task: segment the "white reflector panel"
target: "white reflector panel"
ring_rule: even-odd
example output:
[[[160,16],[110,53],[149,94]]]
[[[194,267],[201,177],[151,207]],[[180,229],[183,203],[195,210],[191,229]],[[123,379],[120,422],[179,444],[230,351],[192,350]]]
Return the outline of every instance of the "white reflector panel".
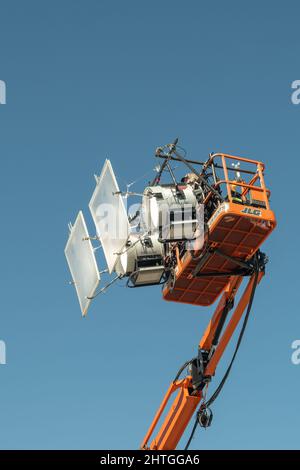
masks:
[[[114,173],[110,161],[106,160],[93,195],[90,201],[89,206],[97,231],[97,233],[100,238],[102,246],[105,256],[109,272],[110,274],[114,269],[118,255],[123,248],[128,238],[130,227],[127,214],[122,196],[119,194],[119,187]]]
[[[88,232],[82,212],[80,211],[77,216],[75,223],[71,230],[69,238],[65,248],[65,254],[76,290],[81,309],[82,315],[86,315],[88,309],[91,301],[88,297],[92,297],[94,295],[100,280],[100,276],[92,245],[90,239],[86,240],[89,236]]]

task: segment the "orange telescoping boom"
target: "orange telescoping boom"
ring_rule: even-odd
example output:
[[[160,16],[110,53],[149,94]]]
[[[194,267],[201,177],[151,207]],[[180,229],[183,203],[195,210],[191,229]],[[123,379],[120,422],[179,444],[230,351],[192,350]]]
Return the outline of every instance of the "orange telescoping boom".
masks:
[[[171,450],[176,448],[186,428],[197,409],[196,419],[191,436],[186,447],[188,447],[197,425],[204,427],[211,425],[212,414],[209,407],[219,394],[229,373],[243,336],[249,315],[256,287],[264,275],[267,258],[259,248],[277,224],[273,213],[270,208],[269,201],[270,192],[265,186],[263,172],[265,167],[261,162],[225,154],[211,154],[207,162],[203,164],[199,178],[211,174],[213,182],[204,194],[204,208],[212,207],[206,226],[207,230],[204,244],[199,250],[182,252],[176,247],[177,262],[173,275],[163,287],[163,296],[165,300],[206,306],[211,304],[222,294],[214,313],[199,343],[197,356],[184,364],[171,384],[141,444],[141,449],[160,450]],[[244,313],[244,320],[233,357],[222,381],[210,399],[205,399],[208,385],[214,375],[219,362]],[[248,277],[248,282],[235,307],[234,302],[244,277]],[[170,408],[155,434],[153,434],[169,404]],[[182,160],[181,156],[168,154],[168,160]],[[179,378],[186,368],[189,372],[185,378]],[[196,172],[190,163],[198,163],[185,160],[195,174]],[[229,171],[234,171],[235,178],[230,180]],[[217,169],[223,171],[223,177],[217,176]],[[158,152],[157,157],[166,158]],[[213,207],[212,200],[218,201]],[[228,161],[234,164],[228,167]],[[217,197],[222,194],[222,198]]]

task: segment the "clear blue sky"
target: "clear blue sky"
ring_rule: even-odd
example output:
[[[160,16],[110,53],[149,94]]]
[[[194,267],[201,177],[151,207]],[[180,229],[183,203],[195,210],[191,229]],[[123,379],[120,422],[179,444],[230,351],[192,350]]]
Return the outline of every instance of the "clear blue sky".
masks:
[[[111,159],[120,181],[130,181],[153,167],[153,149],[178,136],[192,158],[205,158],[210,151],[220,151],[252,157],[267,163],[266,180],[272,191],[272,206],[278,218],[278,227],[264,248],[270,257],[267,274],[258,290],[246,335],[229,380],[214,407],[214,424],[207,432],[199,429],[191,447],[200,449],[299,448],[299,401],[300,367],[291,364],[291,342],[300,338],[299,293],[299,201],[298,173],[300,169],[299,150],[300,106],[291,105],[291,82],[300,78],[299,2],[177,1],[73,1],[1,0],[0,5],[0,79],[7,83],[7,104],[0,107],[1,205],[2,218],[0,339],[7,343],[7,365],[0,367],[0,447],[9,449],[54,448],[138,448],[165,391],[180,365],[195,354],[198,341],[213,310],[162,302],[159,288],[132,290],[116,287],[94,302],[87,319],[82,319],[75,294],[67,283],[70,278],[63,252],[67,237],[67,222],[74,219],[79,209],[84,210],[91,233],[92,227],[87,205],[94,188],[93,174],[99,172],[106,157]],[[215,388],[230,357],[231,347],[210,389]]]

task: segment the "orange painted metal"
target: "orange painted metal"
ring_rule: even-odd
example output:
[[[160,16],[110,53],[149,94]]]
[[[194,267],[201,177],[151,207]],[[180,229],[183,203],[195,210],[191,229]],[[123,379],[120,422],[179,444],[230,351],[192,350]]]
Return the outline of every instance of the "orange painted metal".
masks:
[[[222,314],[226,304],[229,301],[233,301],[242,281],[242,276],[232,276],[222,296],[212,317],[205,331],[199,344],[199,347],[202,349],[208,350],[212,347],[212,342]]]
[[[212,357],[209,362],[205,371],[205,375],[211,376],[214,375],[217,366],[232,336],[250,300],[251,294],[255,280],[255,274],[253,274],[249,280],[247,285],[239,301],[237,306],[232,314],[224,332],[216,348]],[[259,283],[264,274],[263,272],[260,272],[258,276],[257,282]]]
[[[192,377],[189,375],[184,379],[171,384],[147,433],[141,445],[141,449],[160,450],[168,450],[175,449],[195,411],[202,398],[202,391],[193,391],[192,384]],[[254,273],[249,280],[247,285],[237,305],[232,314],[225,330],[221,337],[205,370],[204,375],[210,377],[214,375],[218,364],[249,302],[254,281],[255,281]],[[226,290],[223,295],[205,332],[199,343],[199,347],[202,349],[210,350],[216,329],[225,304],[227,300],[233,300],[237,293],[242,281],[242,277],[235,276],[231,278]],[[175,391],[178,391],[166,417],[163,421],[156,436],[149,445],[149,441],[156,428],[161,417]],[[259,283],[264,273],[260,272],[258,279]]]
[[[265,167],[263,163],[259,161],[244,157],[231,155],[232,154],[219,153],[215,153],[210,155],[210,162],[214,160],[218,157],[224,157],[227,159],[238,161],[242,162],[247,163],[258,165],[262,165],[262,167],[263,171]]]
[[[235,263],[225,258],[212,249],[217,248],[225,254],[243,260],[249,260],[264,242],[276,226],[276,220],[274,214],[271,210],[259,208],[260,215],[242,213],[246,210],[252,210],[251,206],[231,203],[223,203],[208,223],[209,227],[209,241],[212,252],[204,262],[199,272],[202,274],[215,272],[220,273],[234,272],[237,267]],[[176,280],[173,286],[167,283],[163,291],[164,300],[204,306],[208,306],[215,302],[230,280],[230,275],[222,277],[197,277],[192,275],[201,258],[195,259],[191,252],[187,252],[181,260],[181,265],[178,265],[175,272]]]
[[[191,394],[191,378],[190,376],[176,383],[172,383],[154,419],[152,424],[141,445],[141,449],[147,449],[148,442],[156,426],[158,421],[166,407],[169,400],[175,391],[178,391],[164,421],[162,426],[150,445],[150,450],[161,450],[159,449],[170,450],[175,449],[180,439],[196,409],[201,399],[201,392],[194,395]]]

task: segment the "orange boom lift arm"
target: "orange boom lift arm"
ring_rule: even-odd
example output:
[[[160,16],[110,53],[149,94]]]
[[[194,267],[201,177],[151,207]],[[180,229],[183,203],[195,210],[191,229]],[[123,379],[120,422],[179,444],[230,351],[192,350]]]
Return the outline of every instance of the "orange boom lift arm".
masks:
[[[171,384],[141,445],[141,449],[160,450],[171,450],[176,448],[178,443],[201,401],[196,422],[205,427],[211,415],[207,411],[209,403],[204,401],[203,391],[215,373],[217,366],[241,319],[246,308],[251,305],[256,284],[259,283],[264,274],[264,269],[262,264],[251,276],[245,289],[221,337],[218,339],[230,308],[232,307],[235,297],[242,281],[242,276],[232,276],[226,290],[223,294],[199,344],[200,355],[207,351],[208,359],[202,372],[192,374],[181,380],[175,379]],[[169,411],[155,437],[149,442],[158,423],[171,398],[177,392]]]

